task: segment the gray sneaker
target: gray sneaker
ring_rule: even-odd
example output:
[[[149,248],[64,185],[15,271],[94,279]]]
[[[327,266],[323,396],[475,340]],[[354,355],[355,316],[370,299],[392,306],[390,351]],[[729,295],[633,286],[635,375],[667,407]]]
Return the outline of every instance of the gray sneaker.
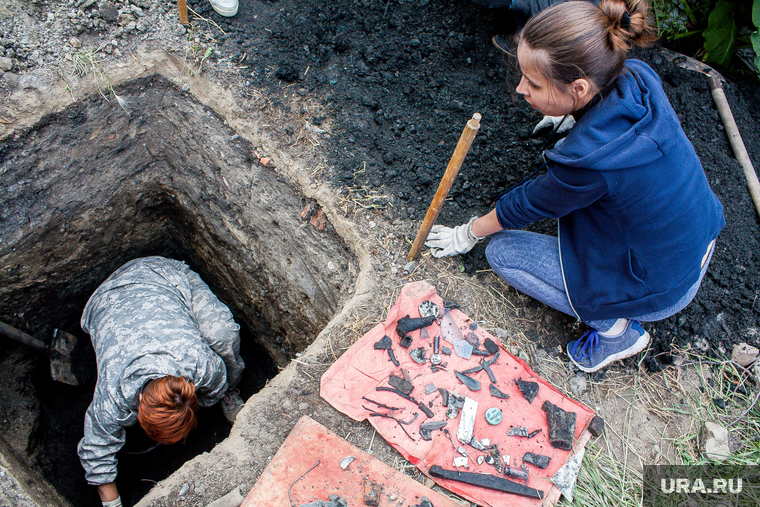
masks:
[[[650,334],[644,330],[639,322],[634,320],[629,320],[625,330],[621,335],[614,337],[608,337],[599,333],[595,330],[586,332],[580,339],[570,342],[567,347],[567,352],[572,362],[581,370],[588,373],[597,371],[615,361],[632,356],[644,350],[650,342]]]
[[[244,406],[244,402],[237,389],[229,389],[223,396],[221,400],[221,405],[224,415],[230,423],[234,423],[237,415]]]

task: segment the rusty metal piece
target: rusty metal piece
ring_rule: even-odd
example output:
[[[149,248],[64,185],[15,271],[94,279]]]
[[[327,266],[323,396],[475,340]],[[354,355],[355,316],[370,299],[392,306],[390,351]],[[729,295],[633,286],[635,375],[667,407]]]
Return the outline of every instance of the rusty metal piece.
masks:
[[[523,457],[523,461],[531,464],[539,468],[543,469],[547,467],[551,459],[550,457],[543,455],[536,454],[531,452],[527,452]]]
[[[604,419],[597,415],[595,415],[588,427],[588,429],[592,436],[597,437],[601,435],[604,431]]]
[[[461,373],[469,375],[470,374],[478,372],[484,369],[482,364],[480,364],[477,366],[461,372]]]
[[[380,505],[380,499],[382,494],[383,486],[372,481],[368,479],[365,479],[364,496],[364,505],[372,507],[376,507]]]
[[[490,359],[486,360],[486,363],[489,365],[493,364],[499,357],[500,355],[500,351],[497,351]]]
[[[465,398],[452,391],[449,391],[448,401],[447,406],[447,412],[446,414],[449,419],[453,419],[457,417],[462,407],[463,407]]]
[[[572,448],[573,441],[577,416],[575,412],[566,411],[546,400],[542,406],[542,410],[546,413],[548,428],[549,443],[555,448],[567,451]]]
[[[481,383],[478,381],[460,372],[455,370],[455,374],[458,379],[467,387],[472,391],[477,391],[481,389]]]
[[[507,436],[514,436],[527,437],[528,435],[528,431],[527,427],[519,426],[512,426],[509,431]]]
[[[423,439],[428,441],[432,439],[432,431],[438,430],[444,427],[449,421],[428,421],[420,425],[419,432],[420,435]]]
[[[535,430],[526,436],[528,437],[529,439],[535,436],[541,432],[542,430],[543,429],[538,429],[536,430]]]
[[[297,507],[295,503],[292,498],[291,491],[294,485],[306,475],[315,468],[320,465],[321,461],[322,460],[318,460],[317,463],[310,468],[300,476],[294,481],[293,481],[288,489],[288,496],[292,507]]]
[[[409,354],[412,360],[419,364],[424,364],[427,360],[424,348],[420,347],[412,350]]]
[[[491,476],[493,475],[467,472],[462,472],[451,470],[446,470],[436,464],[429,469],[429,474],[433,477],[460,482],[475,486],[502,492],[538,499],[543,499],[544,492],[509,480],[501,477]]]
[[[484,357],[488,356],[491,354],[487,351],[478,349],[473,349],[472,354],[473,355]]]
[[[391,374],[389,378],[388,382],[391,386],[408,395],[413,391],[414,387],[411,383],[398,376]]]
[[[505,399],[505,400],[510,398],[511,397],[507,394],[498,389],[494,384],[490,384],[489,388],[490,390],[491,396],[501,399]]]
[[[485,360],[481,359],[480,363],[483,368],[486,372],[492,384],[496,384],[496,379],[489,365]]]
[[[430,326],[435,321],[435,316],[427,316],[427,317],[411,318],[408,314],[407,316],[400,318],[397,322],[396,330],[399,336],[405,336],[413,331]]]
[[[449,391],[443,388],[439,388],[438,390],[441,396],[442,400],[442,405],[444,406],[448,406],[449,392]]]
[[[440,310],[436,304],[431,301],[426,301],[421,302],[418,307],[421,317],[431,317],[435,318],[439,316]]]
[[[520,378],[521,379],[516,380],[517,385],[526,400],[531,403],[537,394],[539,389],[538,383],[529,381],[524,381]]]
[[[512,477],[523,480],[527,482],[529,475],[528,470],[524,468],[520,468],[512,467],[505,465],[504,473],[509,476]]]
[[[477,349],[480,343],[480,340],[478,336],[474,333],[470,332],[465,337],[465,341],[466,341],[474,348],[472,349]]]
[[[487,351],[491,354],[496,354],[499,350],[499,348],[497,344],[492,340],[490,338],[486,338],[484,342],[484,346]]]

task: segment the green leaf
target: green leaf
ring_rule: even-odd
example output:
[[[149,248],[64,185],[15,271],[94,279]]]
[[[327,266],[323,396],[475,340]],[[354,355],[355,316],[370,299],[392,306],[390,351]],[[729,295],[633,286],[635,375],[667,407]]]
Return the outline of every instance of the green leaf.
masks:
[[[754,51],[756,56],[754,62],[754,63],[759,72],[760,70],[760,31],[755,31],[757,32],[752,33],[750,37]],[[760,0],[757,0],[758,3]]]
[[[752,10],[752,20],[755,26],[755,27],[760,28],[760,0],[754,0]],[[757,54],[757,49],[756,52]]]
[[[728,67],[732,59],[736,40],[737,28],[734,18],[734,5],[730,2],[726,0],[719,0],[708,19],[708,28],[702,33],[705,40],[704,47],[706,54],[703,61],[713,63]]]

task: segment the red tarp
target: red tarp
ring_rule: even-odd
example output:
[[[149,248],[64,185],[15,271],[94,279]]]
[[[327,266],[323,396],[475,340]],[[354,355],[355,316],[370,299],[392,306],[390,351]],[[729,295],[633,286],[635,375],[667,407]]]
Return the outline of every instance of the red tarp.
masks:
[[[483,506],[528,506],[553,505],[561,495],[548,479],[565,463],[572,453],[582,449],[590,437],[587,428],[595,413],[587,407],[565,396],[536,374],[521,360],[508,353],[499,343],[500,357],[491,365],[498,389],[510,396],[507,400],[492,397],[489,388],[490,382],[485,370],[469,375],[482,383],[480,391],[471,391],[456,378],[453,370],[463,371],[478,365],[481,357],[473,355],[468,361],[455,355],[442,356],[447,371],[432,372],[430,364],[417,364],[409,357],[409,351],[423,346],[428,359],[433,352],[434,337],[441,334],[437,323],[426,328],[430,338],[420,339],[420,331],[412,332],[413,341],[408,350],[401,348],[396,330],[397,319],[406,316],[419,317],[419,303],[428,300],[442,307],[443,303],[434,287],[424,282],[416,282],[405,285],[385,322],[374,327],[343,354],[322,377],[320,395],[335,408],[357,421],[368,419],[381,435],[410,462],[426,474],[434,464],[453,471],[453,458],[458,455],[451,442],[441,430],[433,431],[433,441],[423,440],[419,434],[420,424],[429,421],[448,421],[446,425],[457,447],[461,445],[456,436],[461,414],[450,421],[438,390],[426,395],[426,386],[432,384],[478,401],[474,435],[479,440],[486,438],[497,445],[502,456],[509,454],[511,467],[519,467],[526,452],[549,456],[551,460],[549,466],[543,470],[527,464],[530,475],[527,485],[545,492],[543,501],[434,478],[443,487]],[[549,443],[546,417],[541,407],[547,400],[566,411],[575,412],[577,416],[574,451],[564,451],[553,448]],[[410,396],[430,407],[435,415],[429,420],[417,406],[394,393],[376,391],[377,386],[387,386],[391,374],[402,376],[402,368],[408,373],[414,388]],[[369,410],[385,413],[390,412],[366,401],[364,397],[391,407],[403,407],[404,411],[395,411],[393,415],[404,422],[411,420],[415,413],[420,414],[412,424],[404,427],[414,440],[410,439],[394,420],[369,416]],[[472,320],[458,310],[451,310],[451,314],[464,335],[474,331],[482,344],[487,337],[500,343],[480,326],[471,329]],[[477,456],[487,456],[487,452],[465,446],[470,457],[469,468],[462,471],[499,475],[494,467],[485,463],[477,465]],[[529,404],[516,385],[516,379],[538,383],[540,387],[534,400]],[[387,335],[393,340],[393,350],[401,366],[394,366],[385,350],[374,350],[374,344]],[[484,419],[484,411],[491,406],[501,409],[504,418],[500,424],[491,427]],[[531,432],[538,429],[543,430],[531,439],[506,435],[512,426],[524,426]],[[440,344],[453,349],[453,345],[442,338]]]
[[[289,494],[296,506],[320,500],[328,500],[331,494],[344,497],[350,506],[363,506],[365,491],[370,491],[374,482],[382,488],[379,495],[379,507],[419,505],[423,496],[429,499],[435,507],[459,507],[457,503],[440,494],[433,491],[347,442],[307,416],[302,416],[244,501],[241,507],[288,507],[292,505]],[[345,470],[341,468],[340,461],[349,456],[355,457]],[[309,471],[318,462],[318,466]]]

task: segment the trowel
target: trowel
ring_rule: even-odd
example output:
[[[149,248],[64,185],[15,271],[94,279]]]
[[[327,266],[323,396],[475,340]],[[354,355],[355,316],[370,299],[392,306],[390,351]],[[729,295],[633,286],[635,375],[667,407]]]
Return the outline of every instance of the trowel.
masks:
[[[59,329],[54,330],[52,343],[49,345],[7,324],[0,322],[0,334],[26,345],[41,351],[48,355],[50,359],[50,367],[51,379],[75,386],[80,384],[72,370],[71,358],[71,354],[77,342],[78,338]]]

